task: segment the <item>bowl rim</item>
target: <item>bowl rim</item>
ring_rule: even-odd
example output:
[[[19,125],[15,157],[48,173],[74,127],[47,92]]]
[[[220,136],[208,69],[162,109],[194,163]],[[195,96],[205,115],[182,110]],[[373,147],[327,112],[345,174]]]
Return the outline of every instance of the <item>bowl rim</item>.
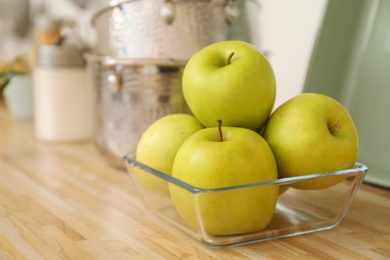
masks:
[[[361,177],[364,177],[368,170],[368,167],[364,164],[356,162],[353,168],[344,170],[335,171],[313,174],[311,174],[294,177],[281,178],[273,180],[267,181],[256,182],[231,186],[220,188],[212,188],[212,189],[196,187],[174,177],[157,170],[142,163],[136,160],[134,153],[131,153],[124,155],[123,160],[127,163],[132,164],[162,179],[180,187],[194,194],[201,193],[218,192],[237,189],[257,186],[274,184],[279,185],[286,185],[301,181],[324,177],[329,176],[338,176],[342,175],[353,176],[364,175]]]

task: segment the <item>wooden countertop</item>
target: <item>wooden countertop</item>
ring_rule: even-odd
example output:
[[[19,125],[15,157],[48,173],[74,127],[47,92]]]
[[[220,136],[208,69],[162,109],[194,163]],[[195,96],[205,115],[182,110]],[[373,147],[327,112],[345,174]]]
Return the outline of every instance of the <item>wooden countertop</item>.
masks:
[[[220,249],[212,249],[155,218],[143,206],[127,173],[109,166],[91,143],[50,143],[37,141],[34,135],[33,123],[18,121],[11,117],[4,106],[0,104],[0,259],[243,259],[390,259],[390,190],[362,184],[346,216],[340,224],[333,229],[302,235],[246,245]]]

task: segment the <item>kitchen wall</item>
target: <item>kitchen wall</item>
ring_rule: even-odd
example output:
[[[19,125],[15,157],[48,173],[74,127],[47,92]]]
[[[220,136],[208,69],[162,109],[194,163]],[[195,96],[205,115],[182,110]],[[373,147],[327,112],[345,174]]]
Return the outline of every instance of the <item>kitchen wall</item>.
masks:
[[[274,69],[276,77],[278,90],[275,108],[288,99],[302,92],[313,47],[317,33],[321,24],[327,1],[323,0],[261,0],[261,16],[259,28],[261,37],[261,49],[268,54],[269,59]]]

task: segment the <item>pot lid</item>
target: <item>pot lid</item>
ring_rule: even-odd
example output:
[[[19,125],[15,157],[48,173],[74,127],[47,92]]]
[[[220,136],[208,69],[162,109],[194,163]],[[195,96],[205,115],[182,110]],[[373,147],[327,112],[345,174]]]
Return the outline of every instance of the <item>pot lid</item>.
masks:
[[[42,45],[38,47],[37,54],[37,65],[44,67],[78,67],[85,66],[85,61],[83,57],[83,52],[76,46],[72,44],[63,44],[61,45]]]

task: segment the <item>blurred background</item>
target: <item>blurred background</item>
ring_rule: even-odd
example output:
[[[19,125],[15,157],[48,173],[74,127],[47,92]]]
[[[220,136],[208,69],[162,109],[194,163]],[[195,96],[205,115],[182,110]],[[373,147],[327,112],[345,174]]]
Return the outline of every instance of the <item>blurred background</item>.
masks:
[[[390,1],[380,0],[247,0],[255,3],[252,8],[240,8],[239,4],[233,13],[239,11],[246,18],[237,23],[231,33],[252,43],[267,56],[275,71],[278,91],[275,108],[290,98],[303,92],[315,92],[327,94],[341,102],[351,113],[360,134],[360,149],[359,160],[370,168],[365,181],[390,188],[390,139],[387,135],[390,131],[389,104],[387,100],[390,96]],[[92,21],[98,12],[99,15],[116,2],[125,1],[69,0],[0,0],[0,65],[22,55],[31,58],[31,47],[57,38],[64,28],[72,29],[74,41],[83,46],[86,50],[101,54],[98,46],[103,40],[97,33]],[[170,8],[161,10],[169,24]],[[118,8],[112,11],[123,12],[124,8]],[[174,1],[164,1],[171,5]]]
[[[326,6],[327,0],[296,0],[292,1],[286,0],[258,0],[259,5],[256,10],[258,12],[252,25],[256,35],[255,46],[267,55],[274,68],[275,72],[278,76],[278,87],[284,90],[278,92],[276,105],[280,104],[292,96],[297,94],[302,90],[312,50]],[[109,1],[88,0],[0,0],[1,6],[0,11],[1,21],[2,41],[11,36],[5,34],[6,26],[12,26],[14,41],[21,41],[8,47],[12,50],[3,51],[0,60],[9,59],[17,54],[14,52],[27,51],[19,48],[28,48],[28,42],[34,41],[34,31],[36,38],[40,30],[48,29],[56,26],[57,20],[75,25],[80,37],[91,47],[96,39],[95,28],[90,24],[98,3],[103,3]]]

